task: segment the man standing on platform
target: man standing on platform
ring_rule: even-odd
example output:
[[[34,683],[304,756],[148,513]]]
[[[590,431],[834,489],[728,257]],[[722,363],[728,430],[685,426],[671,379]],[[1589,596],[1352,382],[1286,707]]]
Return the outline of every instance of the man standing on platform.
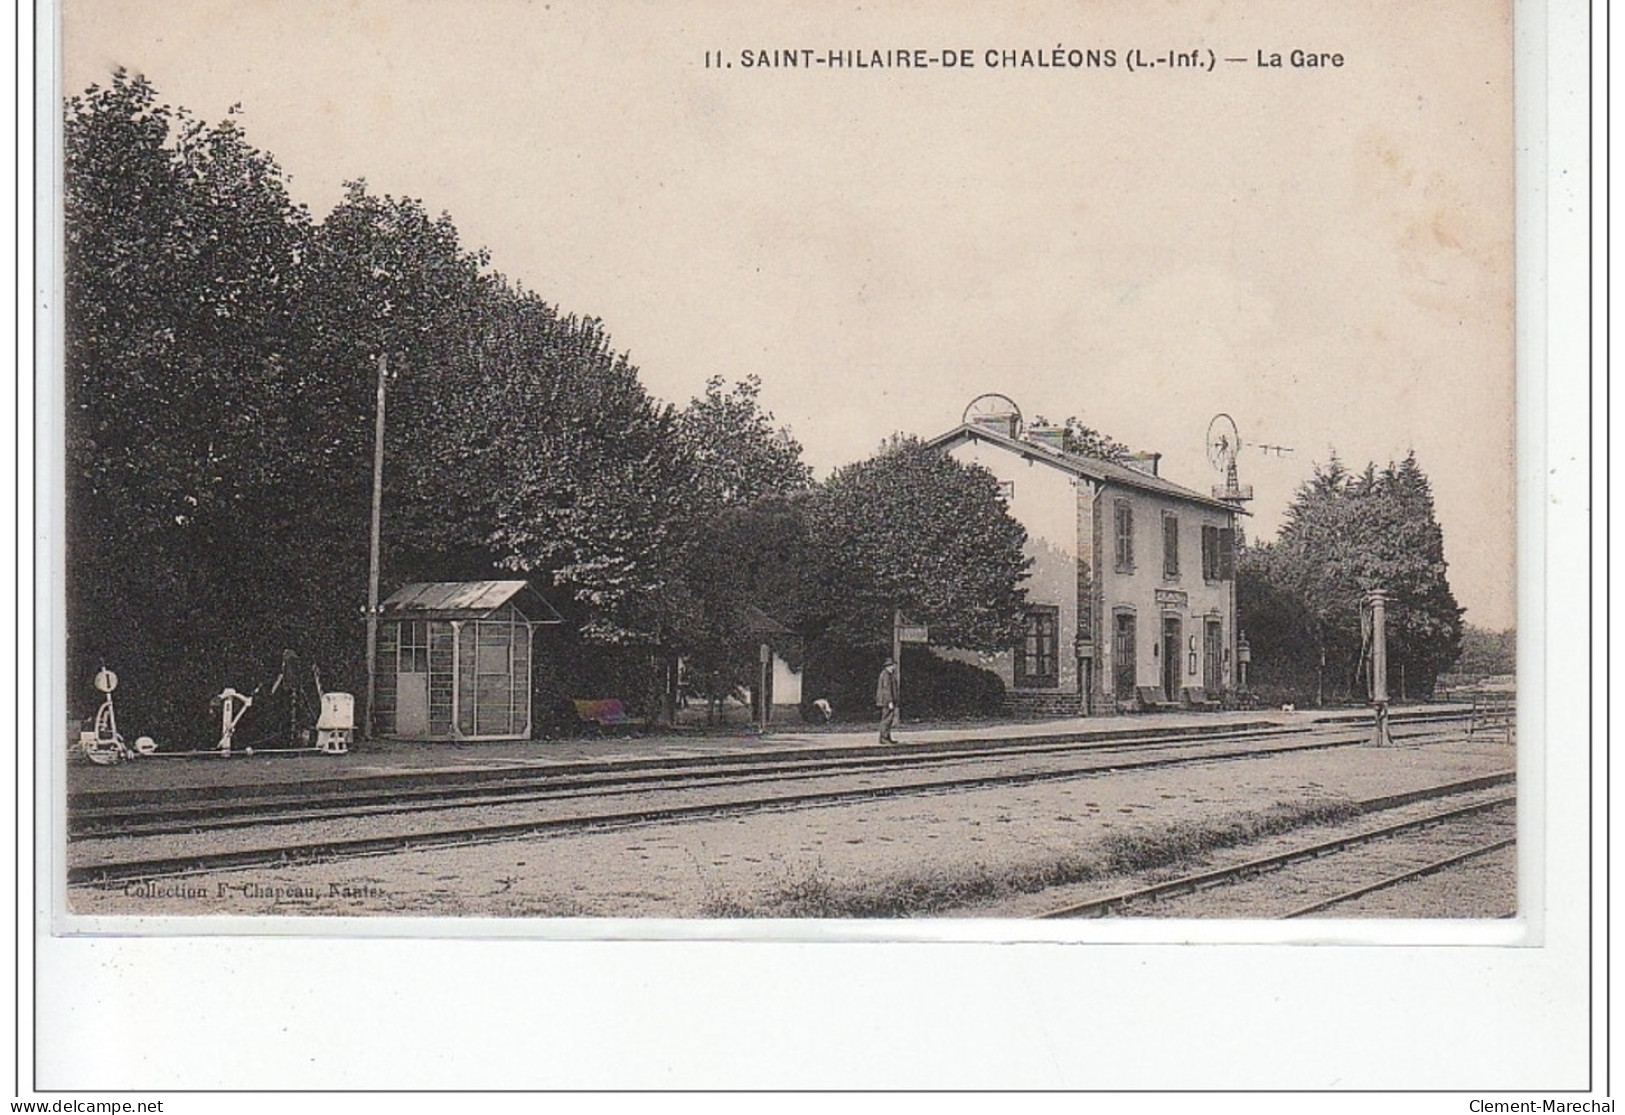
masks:
[[[881,712],[879,742],[884,745],[893,744],[892,732],[898,721],[899,682],[896,664],[892,657],[888,657],[879,675],[875,701]]]

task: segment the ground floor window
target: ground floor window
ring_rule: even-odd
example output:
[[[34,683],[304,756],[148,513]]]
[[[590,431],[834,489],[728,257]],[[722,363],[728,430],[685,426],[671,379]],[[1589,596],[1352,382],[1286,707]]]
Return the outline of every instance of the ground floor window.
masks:
[[[1058,607],[1037,606],[1028,608],[1025,617],[1025,627],[1023,639],[1016,649],[1014,683],[1017,688],[1056,688],[1059,684],[1058,655],[1059,623]]]

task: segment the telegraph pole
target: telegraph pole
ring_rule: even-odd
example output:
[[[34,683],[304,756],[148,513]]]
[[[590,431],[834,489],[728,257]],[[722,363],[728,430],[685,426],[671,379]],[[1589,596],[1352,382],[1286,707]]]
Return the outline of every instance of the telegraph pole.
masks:
[[[376,687],[376,654],[380,565],[381,508],[385,425],[387,354],[379,353],[378,360],[370,537],[368,595],[366,613],[366,656],[367,682],[364,730],[365,738],[370,741],[374,735],[374,710]]]

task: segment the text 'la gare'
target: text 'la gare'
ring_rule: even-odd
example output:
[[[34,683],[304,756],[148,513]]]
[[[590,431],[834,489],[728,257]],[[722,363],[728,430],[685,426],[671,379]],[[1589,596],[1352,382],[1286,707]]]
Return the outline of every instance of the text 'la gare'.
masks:
[[[1297,49],[1290,50],[1283,62],[1283,55],[1278,52],[1269,52],[1259,49],[1256,53],[1256,63],[1259,68],[1340,68],[1345,65],[1345,56],[1339,52],[1314,52]]]

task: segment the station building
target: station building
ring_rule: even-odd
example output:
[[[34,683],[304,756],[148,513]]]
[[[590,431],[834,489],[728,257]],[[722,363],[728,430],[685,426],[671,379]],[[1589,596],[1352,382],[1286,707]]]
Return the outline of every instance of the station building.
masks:
[[[1235,552],[1242,491],[1218,489],[1211,497],[1158,476],[1159,457],[1140,454],[1131,466],[1063,452],[1061,428],[1022,429],[1018,413],[968,416],[966,421],[927,443],[959,460],[984,467],[998,480],[1011,514],[1027,529],[1026,553],[1031,559],[1024,637],[1010,652],[972,658],[1003,677],[1009,712],[1022,715],[1091,715],[1218,699],[1236,687],[1237,635]]]

